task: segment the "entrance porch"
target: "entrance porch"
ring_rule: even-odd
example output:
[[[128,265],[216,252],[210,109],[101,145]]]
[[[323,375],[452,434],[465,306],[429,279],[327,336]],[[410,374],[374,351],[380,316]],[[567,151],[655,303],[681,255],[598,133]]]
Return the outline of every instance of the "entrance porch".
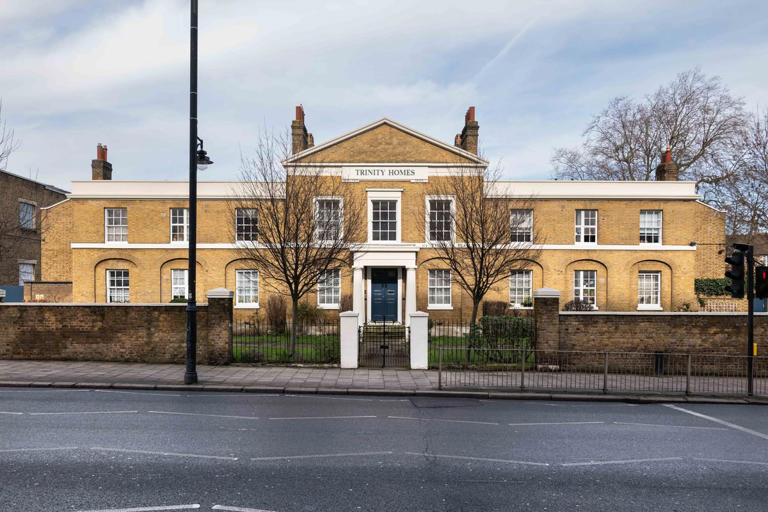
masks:
[[[416,312],[416,255],[419,247],[413,245],[399,244],[395,246],[373,246],[369,245],[362,250],[354,253],[353,274],[353,311],[357,312],[359,324],[384,322],[410,325],[410,313]]]

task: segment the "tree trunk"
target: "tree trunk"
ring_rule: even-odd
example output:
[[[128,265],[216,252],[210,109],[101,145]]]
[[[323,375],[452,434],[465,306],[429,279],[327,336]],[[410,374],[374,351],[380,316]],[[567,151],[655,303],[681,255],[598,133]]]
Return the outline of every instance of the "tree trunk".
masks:
[[[296,343],[297,323],[297,319],[298,299],[292,299],[291,325],[290,332],[289,357],[291,359],[293,359],[295,353]]]
[[[480,301],[473,298],[473,304],[470,323],[469,330],[469,341],[467,351],[467,363],[471,362],[471,349],[475,346],[476,330],[477,332],[476,324],[479,302]]]

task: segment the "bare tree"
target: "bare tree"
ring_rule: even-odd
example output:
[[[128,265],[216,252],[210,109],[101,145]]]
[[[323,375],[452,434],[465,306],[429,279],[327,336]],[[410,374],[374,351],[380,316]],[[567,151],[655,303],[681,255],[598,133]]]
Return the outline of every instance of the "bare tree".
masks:
[[[7,128],[7,123],[2,114],[2,101],[0,101],[0,169],[6,169],[8,159],[13,151],[19,148],[19,142],[15,138],[13,129]]]
[[[507,192],[499,181],[500,168],[482,172],[473,170],[461,171],[448,177],[431,180],[428,188],[430,196],[452,199],[452,207],[448,210],[442,209],[440,219],[429,209],[436,205],[425,206],[424,214],[430,216],[424,228],[434,254],[423,262],[428,266],[448,268],[461,289],[472,299],[471,328],[476,324],[479,305],[490,289],[499,282],[509,278],[511,270],[522,270],[530,267],[530,262],[538,259],[540,252],[533,247],[541,240],[525,212],[533,209],[530,199],[510,200],[504,197]],[[433,231],[434,221],[443,222],[448,218],[453,231],[449,236],[426,232]]]
[[[319,279],[326,271],[350,267],[351,252],[362,239],[365,210],[361,198],[355,195],[349,187],[345,189],[340,177],[327,175],[321,165],[307,165],[285,168],[281,162],[290,155],[290,138],[263,132],[251,156],[242,156],[242,176],[243,186],[234,205],[252,223],[257,224],[257,236],[251,238],[238,236],[241,254],[259,274],[259,281],[274,292],[289,298],[292,306],[291,315],[290,356],[294,356],[297,327],[297,311],[300,300],[317,287]]]
[[[682,177],[706,184],[715,184],[726,178],[711,162],[729,149],[744,123],[743,101],[734,97],[717,77],[707,77],[697,68],[679,74],[671,83],[661,87],[654,93],[638,101],[625,97],[614,98],[603,111],[594,118],[583,134],[584,140],[580,148],[557,148],[552,159],[556,177],[561,179],[628,180],[652,180],[663,148],[670,147],[673,160],[678,164]]]

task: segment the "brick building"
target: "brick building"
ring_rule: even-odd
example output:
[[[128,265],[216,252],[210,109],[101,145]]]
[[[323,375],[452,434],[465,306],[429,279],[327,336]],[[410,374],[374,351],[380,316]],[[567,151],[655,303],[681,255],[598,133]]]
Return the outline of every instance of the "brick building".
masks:
[[[657,171],[657,182],[496,181],[488,191],[488,200],[508,201],[511,217],[521,220],[510,237],[529,241],[534,232],[544,235],[529,246],[537,261],[521,261],[521,267],[492,289],[485,300],[506,301],[511,309],[528,309],[532,289],[547,287],[562,290],[564,298],[580,297],[602,311],[698,309],[693,279],[722,276],[725,214],[702,203],[693,182],[677,181],[677,168],[666,154]],[[380,318],[406,322],[410,311],[423,310],[435,319],[468,318],[473,304],[448,270],[424,264],[434,254],[433,235],[452,230],[446,219],[455,207],[450,196],[429,201],[430,185],[461,173],[482,173],[489,163],[477,155],[479,127],[472,107],[454,144],[444,143],[386,118],[316,146],[305,125],[303,108],[299,107],[292,125],[294,154],[282,163],[299,180],[302,167],[322,165],[323,172],[348,194],[364,198],[368,226],[348,264],[324,277],[320,290],[305,299],[325,309],[335,311],[346,294],[363,319]],[[166,302],[184,294],[186,280],[187,182],[113,181],[104,148],[93,162],[92,180],[73,182],[69,199],[49,209],[50,233],[43,246],[44,280],[73,282],[74,302]],[[212,288],[225,287],[236,291],[238,315],[260,315],[269,293],[256,270],[248,267],[238,246],[243,225],[257,231],[256,222],[236,211],[232,202],[243,186],[232,182],[199,182],[197,297]],[[316,191],[326,209],[342,211],[343,197],[328,197],[320,190]],[[441,209],[430,216],[429,208]]]
[[[44,235],[42,225],[41,209],[66,199],[67,191],[4,171],[0,171],[0,286],[23,286],[24,282],[39,280],[41,273],[41,239]]]

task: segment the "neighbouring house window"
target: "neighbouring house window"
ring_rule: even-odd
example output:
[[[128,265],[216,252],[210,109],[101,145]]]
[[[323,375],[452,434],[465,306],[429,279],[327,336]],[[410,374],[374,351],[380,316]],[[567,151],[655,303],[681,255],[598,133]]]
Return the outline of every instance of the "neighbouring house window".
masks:
[[[30,263],[19,263],[19,286],[23,286],[25,282],[30,281],[34,281],[35,277],[35,265]]]
[[[397,200],[372,200],[372,241],[397,241]]]
[[[106,242],[127,242],[127,208],[105,208],[105,236]]]
[[[575,243],[589,243],[593,244],[597,243],[597,210],[576,210],[575,223]]]
[[[451,270],[437,269],[439,270],[429,270],[428,277],[428,306],[451,306]]]
[[[35,229],[35,205],[30,203],[19,201],[19,225],[21,228],[33,230]]]
[[[660,299],[660,280],[661,276],[660,272],[639,272],[638,277],[638,304],[642,309],[642,306],[649,306],[657,308],[661,306]]]
[[[596,270],[576,270],[574,276],[574,300],[588,303],[592,305],[593,307],[596,306]]]
[[[258,211],[253,208],[236,208],[236,241],[257,241],[258,237]]]
[[[236,292],[237,304],[242,305],[258,305],[258,270],[236,270]]]
[[[640,213],[640,227],[639,225],[640,241],[641,244],[661,244],[662,218],[662,210],[642,210]]]
[[[511,242],[532,242],[533,218],[533,210],[529,209],[513,209],[510,216],[511,236]]]
[[[187,286],[188,273],[187,269],[171,269],[172,293],[172,299],[182,298],[187,300],[188,296],[188,284]]]
[[[532,270],[513,270],[510,275],[510,305],[513,307],[528,307],[532,306]]]
[[[331,269],[321,272],[317,287],[318,301],[318,306],[339,306],[340,300],[340,269]]]
[[[452,227],[452,210],[453,208],[451,199],[428,199],[428,231],[429,241],[450,241],[452,238],[453,225]]]
[[[337,240],[342,234],[342,215],[341,200],[337,198],[317,198],[315,201],[315,226],[316,240],[323,241]]]
[[[189,210],[186,208],[170,208],[171,226],[171,242],[184,242],[188,241],[189,221]]]
[[[129,286],[129,270],[107,270],[107,303],[126,303],[130,301]]]

